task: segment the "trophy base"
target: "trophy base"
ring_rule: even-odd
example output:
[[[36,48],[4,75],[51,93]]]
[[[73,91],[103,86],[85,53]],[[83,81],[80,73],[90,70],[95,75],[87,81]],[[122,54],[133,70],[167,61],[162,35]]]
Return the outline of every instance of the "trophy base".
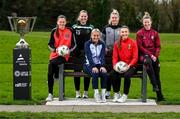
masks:
[[[25,40],[21,38],[17,44],[16,43],[16,48],[28,48],[29,46],[29,45]]]

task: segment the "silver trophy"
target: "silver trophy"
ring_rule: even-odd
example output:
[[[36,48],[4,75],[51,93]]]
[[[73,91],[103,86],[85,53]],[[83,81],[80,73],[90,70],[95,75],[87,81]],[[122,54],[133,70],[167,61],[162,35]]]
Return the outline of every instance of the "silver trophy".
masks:
[[[34,27],[35,22],[37,17],[14,17],[8,16],[8,20],[11,28],[11,31],[16,32],[20,34],[20,39],[18,43],[16,45],[17,48],[28,48],[29,46],[27,42],[25,41],[24,36],[26,34],[30,32],[32,32],[32,31]]]

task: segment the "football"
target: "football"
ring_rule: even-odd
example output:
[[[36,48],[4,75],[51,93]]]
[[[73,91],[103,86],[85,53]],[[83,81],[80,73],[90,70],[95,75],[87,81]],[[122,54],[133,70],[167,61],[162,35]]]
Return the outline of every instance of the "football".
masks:
[[[69,48],[65,45],[61,45],[63,46],[59,46],[57,49],[57,51],[60,56],[64,56],[68,54],[69,54]]]
[[[116,71],[120,73],[124,73],[127,69],[128,64],[123,61],[118,61],[120,62],[116,63],[115,68]]]

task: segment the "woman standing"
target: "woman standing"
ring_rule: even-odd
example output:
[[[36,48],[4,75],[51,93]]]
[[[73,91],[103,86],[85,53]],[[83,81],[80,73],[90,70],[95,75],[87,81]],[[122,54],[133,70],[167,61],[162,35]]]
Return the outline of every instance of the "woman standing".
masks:
[[[90,23],[89,25],[88,18],[88,12],[84,10],[81,10],[79,13],[77,21],[77,24],[75,24],[72,26],[74,30],[77,44],[77,46],[74,53],[74,57],[76,58],[76,61],[81,62],[83,62],[78,59],[83,59],[84,55],[84,43],[90,39],[90,35],[93,28],[93,27]],[[81,98],[80,87],[80,77],[74,77],[74,81],[76,92],[76,98]],[[84,77],[84,89],[83,98],[88,98],[88,90],[90,82],[90,78],[88,77]],[[79,71],[78,67],[75,67],[74,69],[75,71]]]
[[[53,93],[54,77],[57,77],[58,71],[59,73],[59,69],[58,65],[62,64],[68,61],[70,52],[74,50],[76,46],[76,43],[74,38],[73,37],[73,33],[71,29],[67,27],[66,26],[66,17],[63,15],[59,15],[57,19],[57,27],[52,30],[50,38],[48,45],[49,48],[51,52],[50,55],[50,60],[48,66],[48,91],[49,93],[47,99],[46,97],[46,101],[52,101],[53,99]],[[63,45],[64,45],[65,45],[70,49],[69,54],[68,54],[64,56],[60,56],[58,53],[57,48]]]
[[[119,40],[115,42],[113,52],[113,57],[112,61],[113,65],[113,69],[110,74],[111,78],[112,76],[113,83],[114,97],[113,102],[121,102],[121,103],[126,101],[129,91],[131,81],[130,79],[132,75],[136,72],[136,66],[138,59],[138,52],[137,43],[130,38],[129,37],[129,28],[126,26],[122,26],[120,30],[120,38]],[[117,68],[116,70],[115,66],[119,61],[123,61],[124,62],[128,65],[124,73],[122,74],[118,73]],[[122,96],[119,94],[121,82],[121,76],[124,75],[124,91]]]
[[[92,84],[94,91],[94,97],[97,103],[98,102],[106,102],[105,94],[106,88],[106,84],[107,72],[104,66],[105,64],[105,46],[104,42],[100,40],[101,35],[101,31],[100,33],[99,29],[93,29],[91,35],[91,39],[85,43],[84,49],[85,51],[85,59],[84,68],[84,72],[92,76]],[[101,79],[101,92],[102,90],[101,96],[99,95],[98,84],[98,80],[99,76]]]
[[[110,15],[110,16],[109,20],[108,25],[105,26],[102,31],[103,35],[103,40],[105,41],[106,47],[106,55],[111,56],[112,56],[113,47],[116,40],[118,40],[120,37],[119,32],[121,25],[119,25],[120,15],[119,17],[119,12],[117,10],[113,9]],[[110,97],[111,86],[112,84],[112,80],[108,75],[107,81],[106,96],[107,99],[111,98]],[[108,73],[109,72],[113,69],[108,69]]]
[[[158,32],[151,28],[152,22],[151,15],[150,17],[149,13],[145,12],[145,15],[144,15],[142,20],[143,24],[144,27],[140,29],[137,33],[136,39],[137,39],[138,46],[140,55],[140,61],[146,65],[146,69],[150,79],[151,83],[153,87],[153,91],[156,91],[157,97],[157,101],[161,101],[165,99],[164,98],[161,90],[160,73],[160,65],[158,57],[159,57],[161,45],[160,44],[160,39],[158,33]]]

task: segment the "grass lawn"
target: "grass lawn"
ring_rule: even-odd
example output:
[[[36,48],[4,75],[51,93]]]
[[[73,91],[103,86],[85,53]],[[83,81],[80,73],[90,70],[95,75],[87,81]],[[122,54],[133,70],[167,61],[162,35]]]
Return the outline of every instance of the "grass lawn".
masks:
[[[98,112],[92,113],[77,113],[73,112],[69,113],[70,112],[66,113],[61,112],[55,113],[50,113],[46,112],[40,113],[20,112],[15,112],[11,113],[7,112],[1,112],[0,114],[0,118],[17,119],[25,119],[23,118],[32,119],[66,119],[76,119],[74,118],[83,119],[150,119],[154,118],[159,119],[176,119],[180,118],[180,113],[96,113]]]
[[[25,35],[25,39],[29,44],[32,51],[32,100],[28,101],[13,101],[13,76],[12,69],[13,69],[12,65],[13,59],[12,55],[14,46],[19,40],[19,36],[18,34],[6,31],[0,31],[0,104],[44,104],[47,93],[47,67],[49,56],[49,51],[47,45],[49,38],[50,32],[35,32]],[[180,79],[179,81],[180,73],[180,34],[160,34],[162,47],[160,59],[161,63],[161,79],[163,92],[166,100],[160,104],[180,104],[180,89]],[[140,92],[141,84],[140,80],[136,79],[132,79],[131,87],[129,95],[129,98],[140,98]],[[68,78],[66,81],[66,89],[65,89],[67,97],[75,97],[74,83],[72,78]],[[148,98],[156,98],[156,94],[152,92],[152,88],[148,79],[148,87],[147,94]],[[54,95],[58,97],[58,83],[56,80],[54,90]],[[89,96],[93,98],[93,92],[92,87],[90,84],[89,92]],[[130,37],[135,38],[135,34],[133,32]],[[81,79],[81,84],[83,84],[83,82]],[[81,85],[81,89],[84,87]]]

